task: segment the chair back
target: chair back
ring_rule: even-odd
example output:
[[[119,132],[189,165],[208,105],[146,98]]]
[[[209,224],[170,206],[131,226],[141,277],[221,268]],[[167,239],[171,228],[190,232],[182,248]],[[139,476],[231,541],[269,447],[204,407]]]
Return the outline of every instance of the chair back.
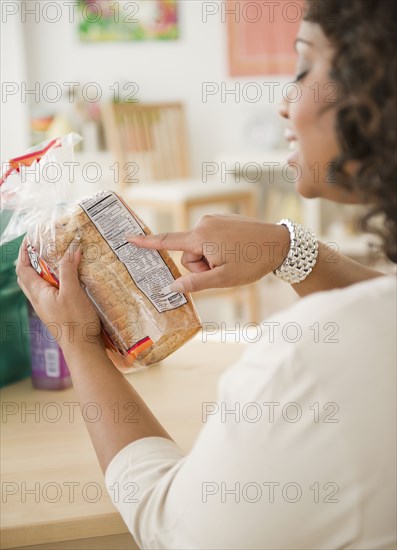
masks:
[[[102,116],[108,149],[113,152],[118,165],[120,190],[131,184],[185,178],[190,177],[186,123],[183,104],[177,102],[171,103],[145,104],[128,102],[106,103],[102,108]]]

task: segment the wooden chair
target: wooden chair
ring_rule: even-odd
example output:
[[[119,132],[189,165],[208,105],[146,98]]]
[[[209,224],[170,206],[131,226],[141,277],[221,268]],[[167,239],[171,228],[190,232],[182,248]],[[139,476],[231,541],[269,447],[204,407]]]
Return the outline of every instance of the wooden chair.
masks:
[[[123,102],[103,104],[102,117],[108,149],[113,152],[119,171],[119,190],[126,202],[137,211],[144,208],[156,213],[172,215],[172,231],[185,231],[191,227],[193,210],[210,208],[220,205],[226,205],[228,211],[236,212],[248,216],[256,216],[256,192],[252,185],[246,184],[205,182],[191,178],[185,113],[182,103],[163,103],[149,104]],[[249,321],[260,321],[259,303],[256,284],[251,284],[241,290],[249,295],[244,299],[241,293],[235,291],[232,296],[241,302],[247,303]]]

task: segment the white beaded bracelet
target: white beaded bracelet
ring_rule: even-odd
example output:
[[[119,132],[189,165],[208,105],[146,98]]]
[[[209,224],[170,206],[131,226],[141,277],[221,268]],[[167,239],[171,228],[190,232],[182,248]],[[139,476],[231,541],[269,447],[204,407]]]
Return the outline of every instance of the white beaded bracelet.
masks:
[[[273,273],[280,279],[290,284],[295,284],[304,280],[311,272],[317,260],[318,254],[318,242],[315,234],[300,224],[296,223],[289,219],[282,219],[277,225],[284,225],[288,228],[290,235],[290,248],[287,256],[283,263]]]

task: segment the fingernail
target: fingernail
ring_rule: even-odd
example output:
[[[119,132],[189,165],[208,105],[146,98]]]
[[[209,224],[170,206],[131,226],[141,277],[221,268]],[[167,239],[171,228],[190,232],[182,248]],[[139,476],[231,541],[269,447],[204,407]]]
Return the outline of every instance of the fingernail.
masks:
[[[184,292],[184,289],[183,284],[177,281],[176,281],[169,285],[169,290],[173,292],[182,293]]]
[[[162,293],[165,295],[171,294],[171,293],[175,292],[180,293],[182,292],[183,294],[183,287],[181,283],[177,282],[173,282],[162,289]]]
[[[128,234],[128,233],[124,235],[125,237],[125,239],[135,239],[140,237],[140,235],[132,234]]]

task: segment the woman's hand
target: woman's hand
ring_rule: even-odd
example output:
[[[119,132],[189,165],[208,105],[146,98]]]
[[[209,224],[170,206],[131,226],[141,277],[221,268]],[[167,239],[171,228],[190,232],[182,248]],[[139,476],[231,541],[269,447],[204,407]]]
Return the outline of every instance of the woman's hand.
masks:
[[[162,250],[183,251],[181,263],[191,273],[180,278],[170,286],[170,290],[178,292],[193,292],[211,288],[224,288],[245,285],[258,280],[281,265],[288,253],[290,241],[288,229],[283,226],[265,223],[253,218],[230,214],[228,215],[207,215],[201,218],[192,231],[142,236],[128,235],[126,240],[140,247]]]
[[[37,274],[30,263],[25,238],[20,248],[16,271],[19,285],[29,300],[38,315],[64,351],[67,347],[101,345],[100,334],[100,321],[96,310],[80,284],[78,277],[78,268],[81,258],[81,250],[77,241],[72,243],[59,264],[59,289],[53,286]]]
[[[55,288],[40,277],[30,265],[25,240],[20,249],[17,267],[18,282],[40,317],[54,336],[58,339],[58,332],[62,334],[60,341],[72,377],[74,390],[82,408],[90,404],[94,403],[100,414],[94,422],[82,414],[104,473],[114,456],[122,449],[132,442],[145,437],[159,437],[171,439],[167,433],[129,382],[114,366],[108,357],[100,340],[100,322],[94,307],[81,286],[78,277],[78,269],[81,253],[77,243],[73,243],[59,264],[59,275],[60,289]],[[136,423],[115,419],[115,404],[124,414],[125,419],[132,406],[137,416]]]

